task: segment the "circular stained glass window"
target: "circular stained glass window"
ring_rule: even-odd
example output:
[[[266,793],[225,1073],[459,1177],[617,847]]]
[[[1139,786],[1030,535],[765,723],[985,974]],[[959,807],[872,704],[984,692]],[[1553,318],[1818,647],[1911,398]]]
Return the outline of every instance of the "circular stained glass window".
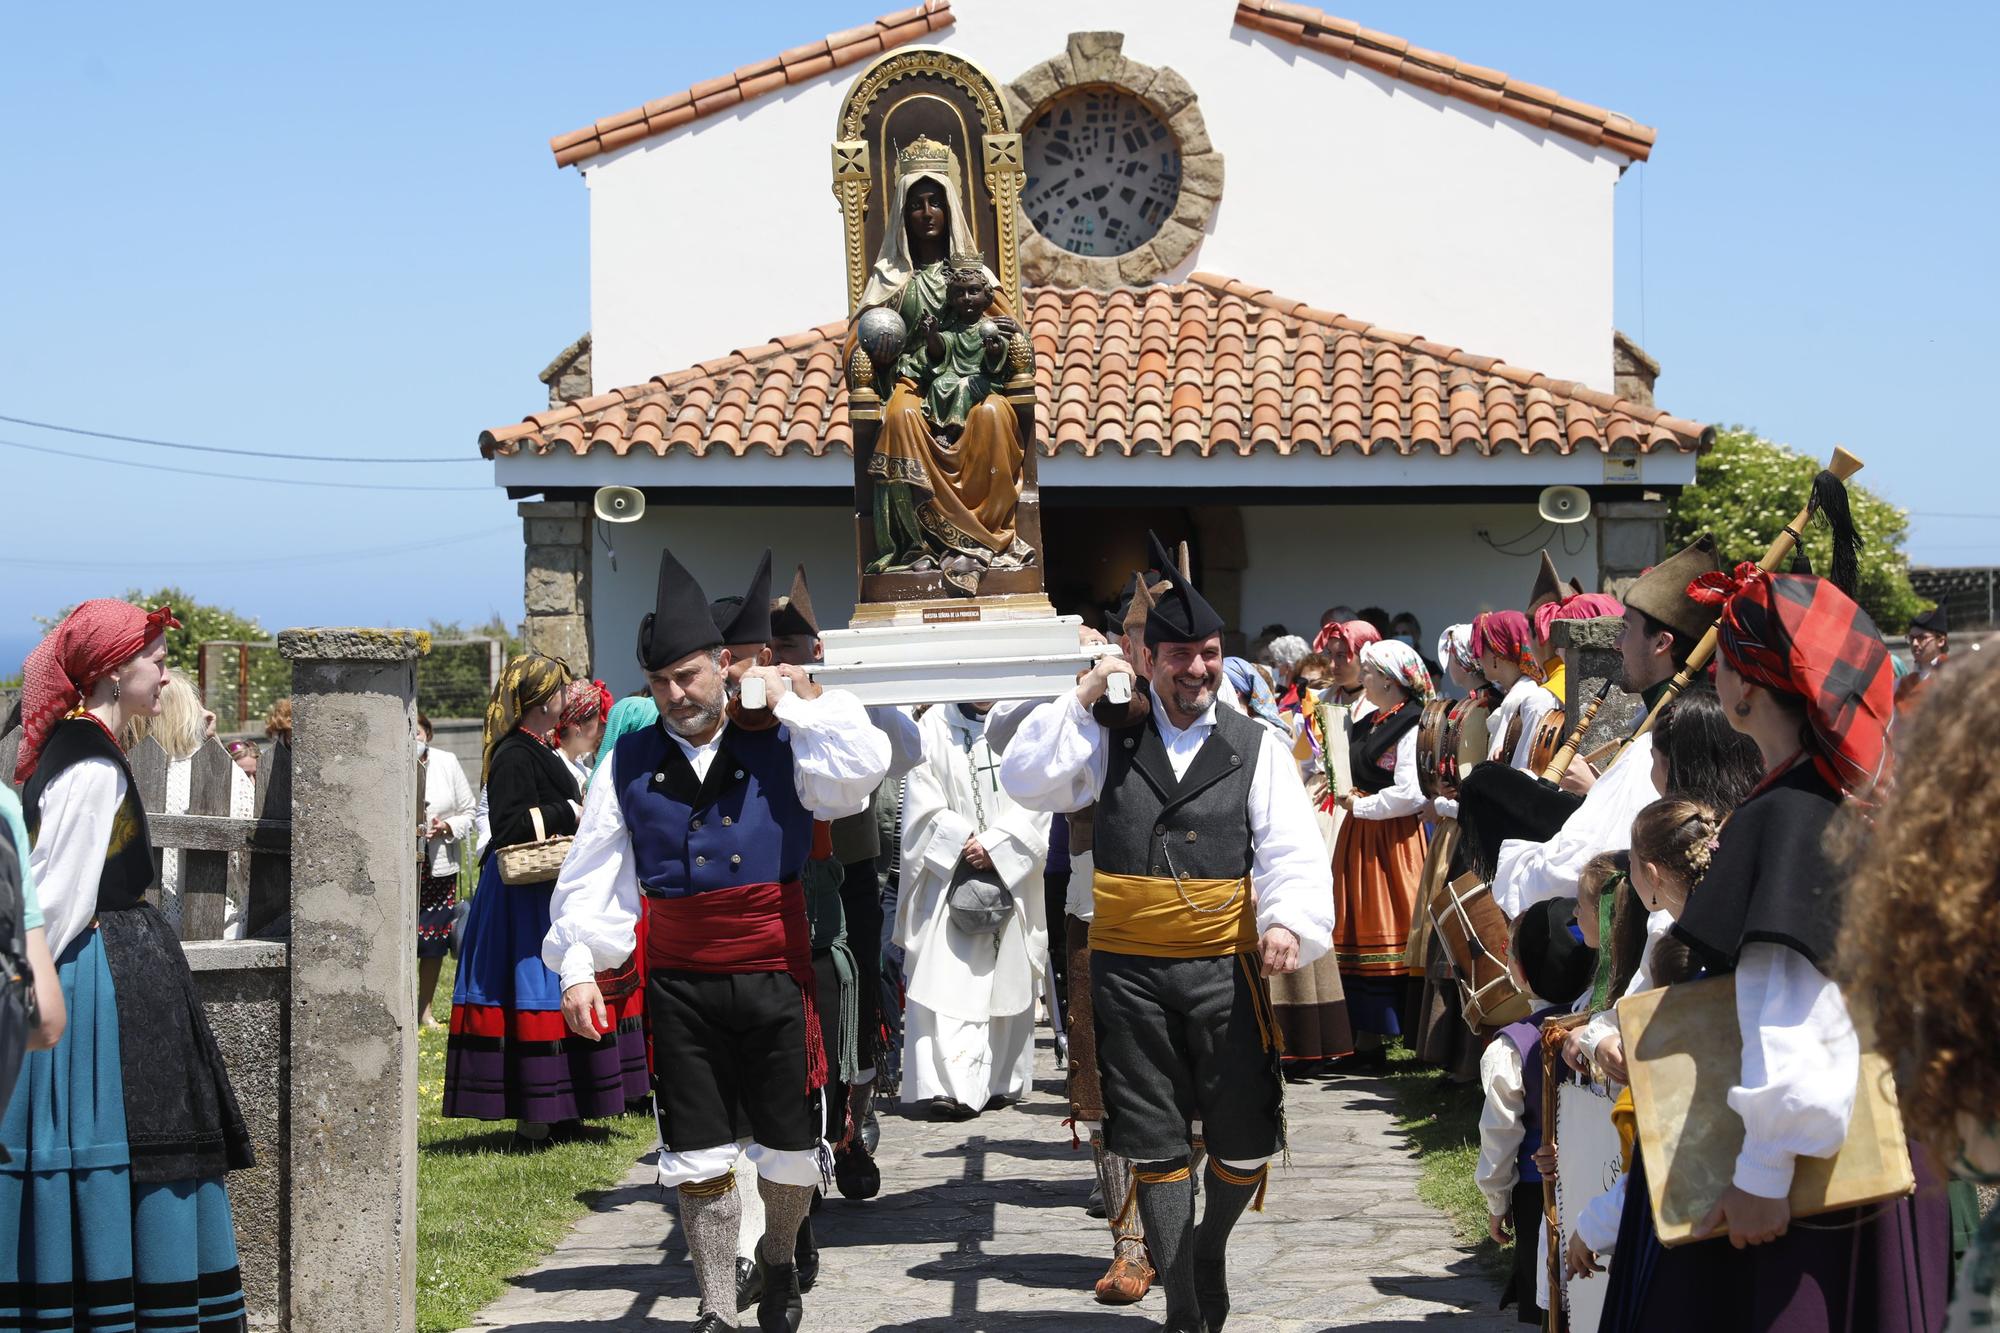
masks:
[[[1040,108],[1023,136],[1026,176],[1022,204],[1028,220],[1042,236],[1063,249],[1081,256],[1113,257],[1131,252],[1154,236],[1176,208],[1181,182],[1181,149],[1171,130],[1141,98],[1116,87],[1095,87],[1071,90]]]

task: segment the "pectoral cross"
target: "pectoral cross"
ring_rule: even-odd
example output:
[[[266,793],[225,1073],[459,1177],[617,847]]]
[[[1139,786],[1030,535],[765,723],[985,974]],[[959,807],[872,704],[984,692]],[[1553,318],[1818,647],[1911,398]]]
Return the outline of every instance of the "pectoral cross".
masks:
[[[986,751],[984,764],[972,763],[975,774],[987,775],[989,789],[997,794],[1001,789],[997,779],[999,765],[990,744],[983,747]],[[969,763],[974,757],[978,746],[976,742],[973,754],[968,755]]]

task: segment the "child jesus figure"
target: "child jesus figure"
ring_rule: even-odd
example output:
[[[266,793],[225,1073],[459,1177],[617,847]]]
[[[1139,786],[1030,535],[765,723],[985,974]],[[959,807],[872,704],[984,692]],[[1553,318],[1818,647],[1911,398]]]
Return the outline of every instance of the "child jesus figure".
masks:
[[[1007,338],[988,315],[994,292],[978,255],[953,254],[947,264],[947,301],[942,317],[927,313],[918,321],[918,337],[899,360],[898,374],[922,387],[926,415],[939,436],[949,441],[962,432],[969,411],[995,390],[994,377],[1007,361]]]

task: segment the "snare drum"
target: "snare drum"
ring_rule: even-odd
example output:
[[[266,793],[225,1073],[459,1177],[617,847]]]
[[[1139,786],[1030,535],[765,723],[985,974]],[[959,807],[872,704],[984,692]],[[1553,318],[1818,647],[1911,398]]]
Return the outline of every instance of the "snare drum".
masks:
[[[1490,887],[1471,871],[1454,881],[1439,886],[1427,904],[1434,930],[1444,942],[1461,989],[1465,1019],[1476,1029],[1492,1029],[1525,1019],[1531,1012],[1530,997],[1515,984],[1508,970],[1509,925],[1492,897]]]

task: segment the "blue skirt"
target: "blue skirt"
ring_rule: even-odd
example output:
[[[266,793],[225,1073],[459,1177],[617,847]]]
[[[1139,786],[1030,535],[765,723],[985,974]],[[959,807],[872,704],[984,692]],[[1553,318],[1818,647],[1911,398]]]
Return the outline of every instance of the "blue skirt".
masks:
[[[136,1186],[131,1181],[114,985],[98,932],[92,928],[66,949],[57,966],[69,1018],[65,1034],[52,1050],[30,1053],[0,1123],[0,1138],[11,1160],[0,1168],[0,1219],[14,1219],[13,1243],[0,1243],[0,1328],[120,1333],[141,1328],[166,1333],[241,1328],[244,1308],[228,1199],[220,1178]]]

